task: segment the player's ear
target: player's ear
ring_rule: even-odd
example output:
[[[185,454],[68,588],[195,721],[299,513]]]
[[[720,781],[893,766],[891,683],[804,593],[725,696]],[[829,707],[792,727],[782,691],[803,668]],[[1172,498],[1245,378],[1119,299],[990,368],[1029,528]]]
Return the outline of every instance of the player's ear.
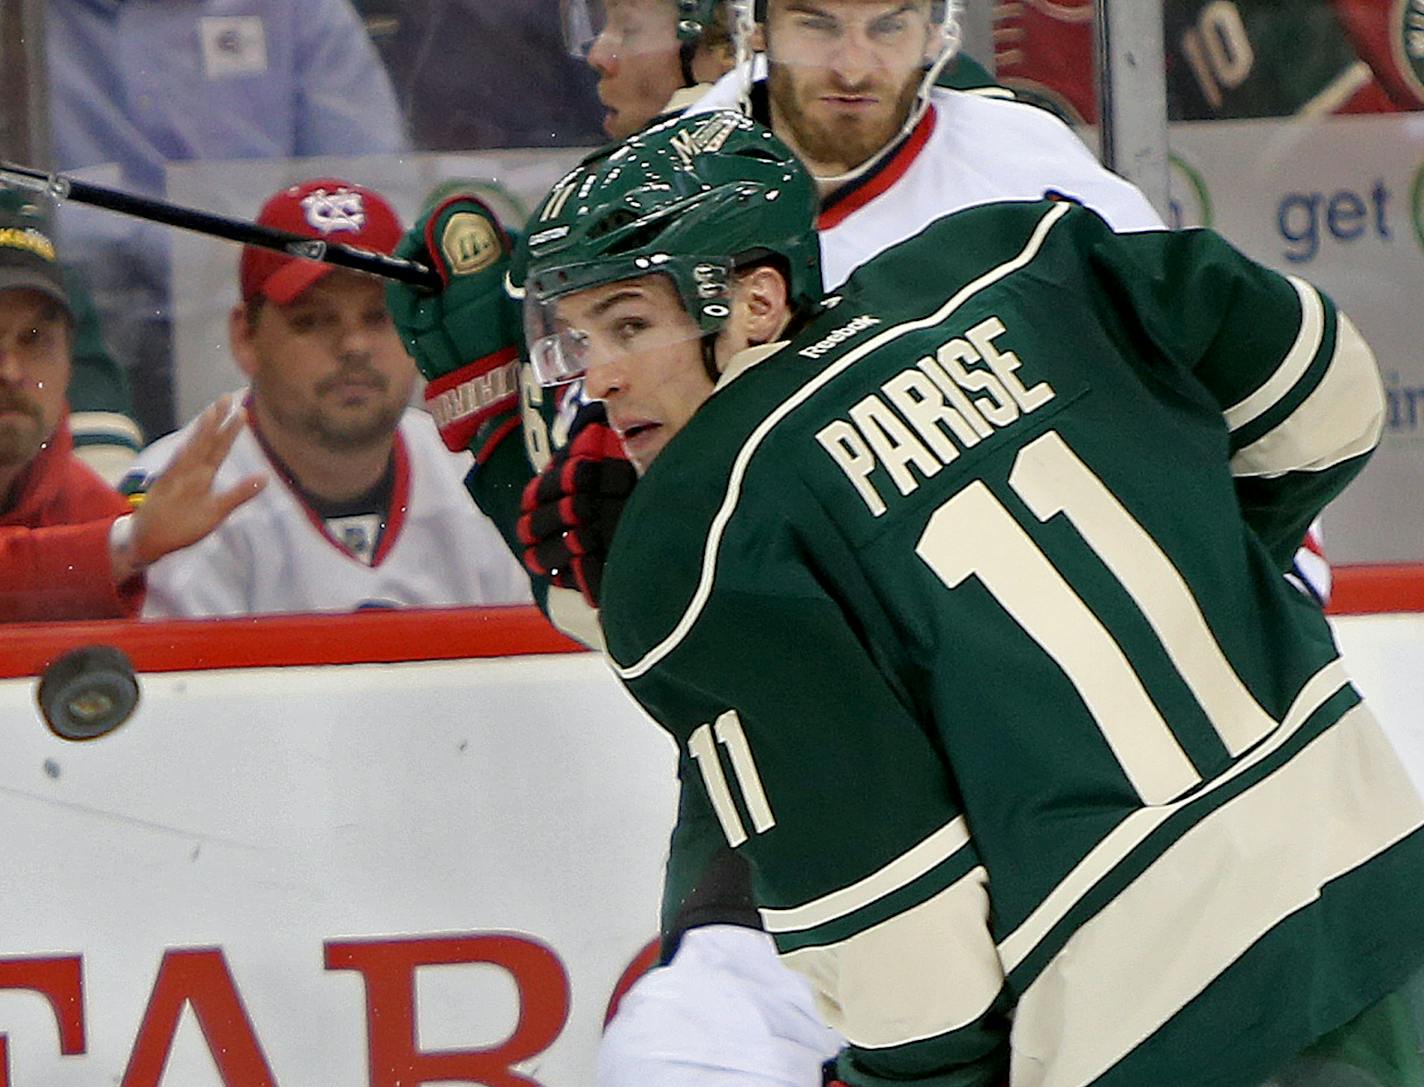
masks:
[[[239,302],[230,310],[228,323],[230,344],[233,356],[242,372],[249,377],[254,376],[257,366],[257,355],[254,342],[257,313],[254,307],[262,305],[261,300],[250,303]]]
[[[761,265],[745,272],[739,277],[738,288],[745,310],[745,328],[748,340],[754,344],[770,342],[780,334],[789,319],[787,282],[781,272],[771,265]]]

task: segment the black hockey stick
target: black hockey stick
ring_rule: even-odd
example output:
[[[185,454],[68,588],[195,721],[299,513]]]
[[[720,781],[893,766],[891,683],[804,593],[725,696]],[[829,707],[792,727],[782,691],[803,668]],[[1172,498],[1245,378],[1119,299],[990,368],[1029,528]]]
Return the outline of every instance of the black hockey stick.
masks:
[[[21,165],[0,161],[0,180],[59,199],[66,199],[167,225],[368,273],[431,291],[440,290],[441,283],[437,274],[423,264],[267,227],[254,222],[235,219],[124,192]]]

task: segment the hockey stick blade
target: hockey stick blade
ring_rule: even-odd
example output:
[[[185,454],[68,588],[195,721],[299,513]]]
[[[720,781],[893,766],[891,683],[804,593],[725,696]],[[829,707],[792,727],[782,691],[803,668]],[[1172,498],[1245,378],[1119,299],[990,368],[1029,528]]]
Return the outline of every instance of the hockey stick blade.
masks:
[[[419,263],[271,228],[251,221],[240,220],[129,193],[10,162],[0,161],[0,181],[63,200],[68,200],[243,244],[256,246],[379,276],[432,292],[440,290],[442,283],[434,271]]]

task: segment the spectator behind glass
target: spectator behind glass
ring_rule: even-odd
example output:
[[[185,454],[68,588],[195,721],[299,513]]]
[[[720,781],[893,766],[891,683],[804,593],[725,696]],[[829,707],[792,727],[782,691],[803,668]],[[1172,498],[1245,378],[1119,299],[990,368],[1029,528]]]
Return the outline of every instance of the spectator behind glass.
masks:
[[[54,166],[64,172],[109,166],[92,177],[144,195],[163,195],[168,162],[396,152],[405,146],[403,127],[388,77],[349,0],[51,0],[45,5]],[[167,228],[104,212],[66,207],[66,233],[92,287],[108,340],[131,377],[137,418],[148,436],[164,434],[175,425]]]
[[[459,150],[514,147],[595,146],[604,142],[594,81],[584,65],[567,53],[560,36],[559,0],[354,0],[387,64],[409,125],[413,146],[425,150]]]
[[[222,408],[205,414],[144,507],[130,515],[130,505],[74,455],[67,419],[66,393],[72,373],[74,318],[57,255],[49,211],[22,192],[0,188],[0,621],[123,617],[137,612],[144,594],[143,566],[149,561],[200,538],[233,509],[261,489],[261,479],[243,479],[223,494],[210,493],[213,475],[240,427],[236,422],[222,425]]]
[[[375,277],[266,250],[244,249],[239,270],[241,300],[231,311],[229,327],[234,356],[252,382],[241,403],[251,428],[239,437],[217,476],[222,481],[253,473],[273,479],[262,496],[198,546],[171,556],[151,568],[145,616],[209,616],[349,610],[374,606],[450,606],[528,602],[528,581],[490,522],[475,508],[461,482],[472,458],[446,450],[428,413],[407,407],[417,375],[387,313],[383,282]],[[260,224],[389,254],[403,235],[396,213],[379,193],[336,179],[316,179],[279,191],[260,210]],[[140,495],[167,464],[186,431],[162,439],[141,454],[123,490]]]

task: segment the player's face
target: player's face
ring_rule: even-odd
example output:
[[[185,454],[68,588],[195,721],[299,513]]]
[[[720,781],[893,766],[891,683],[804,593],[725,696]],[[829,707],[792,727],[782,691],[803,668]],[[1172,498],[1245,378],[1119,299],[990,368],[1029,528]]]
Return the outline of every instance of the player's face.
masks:
[[[587,337],[585,385],[590,396],[604,401],[610,423],[638,473],[642,474],[711,394],[714,385],[703,364],[698,326],[684,309],[670,280],[657,275],[600,286],[560,299],[557,309],[558,324],[581,331]]]
[[[264,301],[250,322],[240,306],[231,323],[234,353],[251,380],[261,420],[329,450],[358,449],[389,441],[413,389],[416,373],[386,309],[383,284],[372,277],[339,269],[328,274],[287,306]]]
[[[677,18],[674,0],[607,0],[605,24],[592,46],[586,59],[599,75],[598,95],[606,110],[603,128],[613,139],[623,139],[642,128],[665,108],[672,95],[683,85],[676,28]]]
[[[925,65],[938,42],[928,0],[769,0],[765,37],[770,66],[769,90],[774,128],[818,175],[840,173],[863,164],[896,136],[913,106]]]
[[[0,291],[0,470],[19,468],[33,458],[53,432],[63,412],[70,373],[70,322],[63,308],[46,294],[26,288]]]

